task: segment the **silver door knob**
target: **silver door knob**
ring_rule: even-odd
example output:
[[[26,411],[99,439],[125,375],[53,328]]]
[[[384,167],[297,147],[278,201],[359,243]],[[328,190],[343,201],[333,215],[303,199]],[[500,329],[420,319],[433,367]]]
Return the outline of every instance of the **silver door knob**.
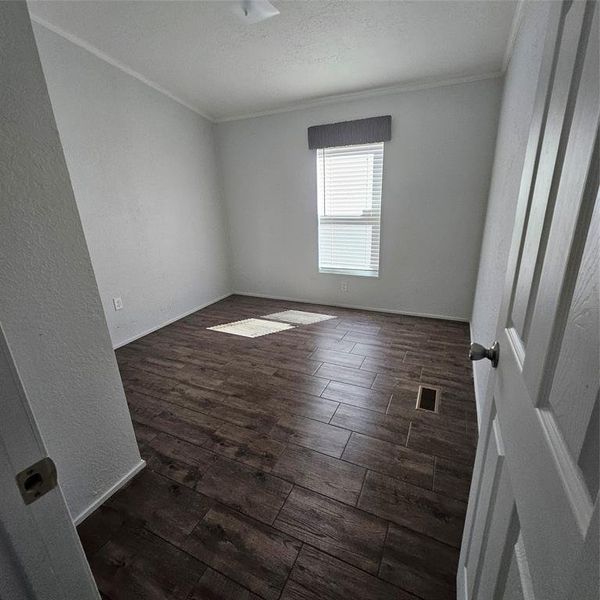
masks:
[[[490,348],[486,348],[480,344],[476,343],[471,343],[469,354],[469,359],[472,361],[478,361],[486,358],[490,360],[493,368],[496,368],[498,364],[500,350],[498,341],[495,341]]]

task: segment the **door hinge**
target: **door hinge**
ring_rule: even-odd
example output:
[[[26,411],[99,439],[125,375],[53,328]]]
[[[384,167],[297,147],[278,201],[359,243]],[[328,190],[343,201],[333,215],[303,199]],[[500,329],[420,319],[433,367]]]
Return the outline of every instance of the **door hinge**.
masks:
[[[50,457],[45,457],[16,475],[16,482],[22,497],[25,504],[28,505],[34,502],[49,491],[55,488],[57,484],[57,473],[55,464]]]

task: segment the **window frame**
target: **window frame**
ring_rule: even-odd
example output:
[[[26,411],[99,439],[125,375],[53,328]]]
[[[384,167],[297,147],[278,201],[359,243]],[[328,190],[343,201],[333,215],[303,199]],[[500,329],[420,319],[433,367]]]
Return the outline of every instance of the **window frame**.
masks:
[[[359,146],[370,147],[379,146],[381,154],[381,187],[379,201],[379,219],[378,223],[379,237],[377,252],[377,263],[376,268],[366,269],[335,267],[321,267],[321,225],[324,221],[333,225],[338,224],[353,223],[373,226],[372,215],[345,215],[331,216],[325,215],[325,193],[323,187],[325,175],[324,169],[325,165],[324,153],[328,150],[334,150],[339,147],[330,147],[317,149],[316,158],[317,192],[317,270],[319,274],[364,277],[371,279],[379,279],[381,275],[381,251],[383,196],[383,175],[385,148],[385,142],[375,142],[363,144],[354,144],[350,146],[344,146],[340,148],[361,147]],[[375,166],[371,164],[371,171],[369,177],[371,189],[370,196],[368,201],[372,209],[373,202],[374,170]],[[372,249],[372,240],[369,245]]]

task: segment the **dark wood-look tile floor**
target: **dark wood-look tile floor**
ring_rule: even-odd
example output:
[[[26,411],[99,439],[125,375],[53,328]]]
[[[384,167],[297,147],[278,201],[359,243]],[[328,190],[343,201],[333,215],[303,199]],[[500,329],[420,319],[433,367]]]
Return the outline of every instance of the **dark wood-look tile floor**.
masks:
[[[231,296],[116,351],[136,435],[148,467],[79,526],[79,533],[101,593],[109,600],[277,600],[454,600],[455,579],[477,436],[471,365],[468,360],[468,326],[462,323],[236,296]],[[337,318],[253,339],[209,331],[206,327],[290,309],[329,314]],[[415,409],[420,383],[441,389],[439,413]]]

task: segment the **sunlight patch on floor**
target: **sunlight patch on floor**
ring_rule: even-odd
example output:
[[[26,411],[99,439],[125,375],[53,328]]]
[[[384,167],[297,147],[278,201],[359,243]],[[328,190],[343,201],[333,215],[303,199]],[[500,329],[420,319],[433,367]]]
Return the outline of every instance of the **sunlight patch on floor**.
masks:
[[[293,326],[286,323],[270,321],[261,319],[250,318],[244,320],[207,328],[207,329],[240,336],[254,338],[293,328]]]
[[[265,318],[300,325],[304,325],[311,324],[327,320],[336,318],[336,316],[295,310],[288,310],[281,312],[273,313],[265,316]]]

